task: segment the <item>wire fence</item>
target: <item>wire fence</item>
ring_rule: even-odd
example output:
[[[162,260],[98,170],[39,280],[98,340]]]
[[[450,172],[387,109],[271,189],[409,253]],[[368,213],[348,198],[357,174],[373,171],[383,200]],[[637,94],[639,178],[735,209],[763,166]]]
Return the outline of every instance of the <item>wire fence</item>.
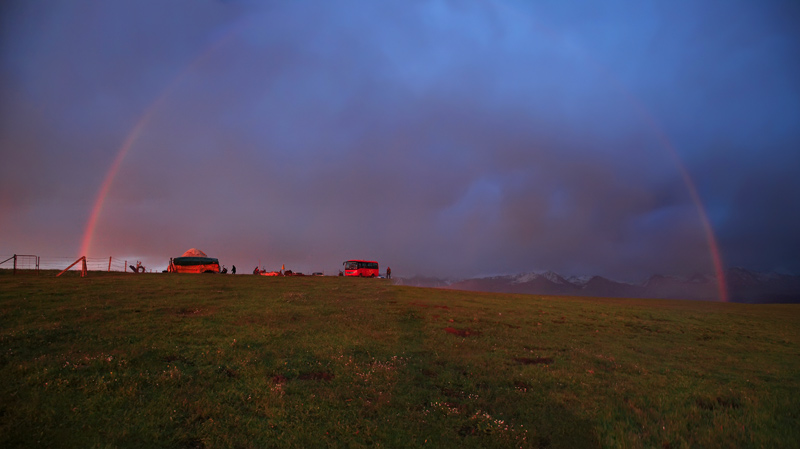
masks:
[[[0,269],[11,270],[23,272],[38,272],[41,270],[63,270],[78,260],[73,257],[43,257],[36,255],[29,255],[15,254],[13,255],[0,256]],[[123,272],[132,270],[128,267],[129,261],[112,257],[106,258],[86,258],[86,268],[90,271]],[[82,264],[75,264],[70,270],[80,271],[82,268]]]

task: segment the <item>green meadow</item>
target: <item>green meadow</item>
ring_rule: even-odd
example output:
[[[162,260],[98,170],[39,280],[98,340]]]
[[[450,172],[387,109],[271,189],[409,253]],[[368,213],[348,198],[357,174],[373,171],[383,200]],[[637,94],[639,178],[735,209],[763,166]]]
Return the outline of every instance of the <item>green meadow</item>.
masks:
[[[757,305],[661,300],[597,299],[480,293],[396,286],[383,279],[95,273],[81,279],[73,271],[57,279],[52,272],[12,275],[4,270],[0,275],[0,447],[112,448],[117,447],[178,448],[454,447],[629,448],[800,447],[800,305]]]

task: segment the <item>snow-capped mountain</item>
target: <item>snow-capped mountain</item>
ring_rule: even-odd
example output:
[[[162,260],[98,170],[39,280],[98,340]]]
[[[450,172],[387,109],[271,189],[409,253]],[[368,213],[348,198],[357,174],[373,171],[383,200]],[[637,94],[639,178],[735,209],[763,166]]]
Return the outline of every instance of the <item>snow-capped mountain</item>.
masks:
[[[477,291],[566,296],[662,298],[669,299],[720,300],[720,286],[715,275],[699,274],[686,277],[662,275],[654,275],[638,285],[613,280],[598,276],[586,276],[565,278],[557,273],[550,271],[540,273],[527,273],[452,281],[433,278],[421,278],[399,279],[398,284]],[[750,303],[800,303],[800,276],[755,272],[740,268],[730,268],[724,275],[727,293],[730,301]]]
[[[545,279],[555,284],[568,284],[569,282],[564,278],[560,275],[551,271],[547,271],[543,273],[527,273],[521,274],[514,276],[514,280],[512,282],[520,284],[530,283],[539,279]]]
[[[583,287],[595,276],[572,276],[568,278],[567,277],[567,281],[577,286]]]

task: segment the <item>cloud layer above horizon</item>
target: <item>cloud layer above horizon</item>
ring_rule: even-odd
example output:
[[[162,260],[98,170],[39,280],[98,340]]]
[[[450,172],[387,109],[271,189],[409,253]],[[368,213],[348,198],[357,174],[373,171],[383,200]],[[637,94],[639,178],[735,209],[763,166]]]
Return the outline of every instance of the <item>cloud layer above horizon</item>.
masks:
[[[652,273],[687,274],[714,270],[700,209],[716,232],[724,265],[767,271],[800,273],[800,112],[799,5],[794,2],[548,2],[484,1],[292,2],[151,0],[110,2],[10,1],[3,4],[0,31],[0,254],[76,255],[102,183],[127,138],[135,137],[103,204],[88,256],[134,257],[160,265],[193,246],[244,272],[257,265],[334,273],[346,258],[376,259],[397,275],[469,276],[551,270],[567,275],[599,274],[618,279],[639,279]],[[702,209],[693,200],[684,171],[696,186]]]

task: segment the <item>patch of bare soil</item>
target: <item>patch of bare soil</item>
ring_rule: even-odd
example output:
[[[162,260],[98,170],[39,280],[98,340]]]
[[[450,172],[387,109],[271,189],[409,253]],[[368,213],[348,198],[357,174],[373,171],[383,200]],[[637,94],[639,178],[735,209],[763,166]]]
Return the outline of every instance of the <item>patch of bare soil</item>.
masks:
[[[304,373],[299,375],[298,378],[300,380],[318,380],[331,381],[334,377],[333,373],[323,372],[313,372],[309,373]]]
[[[265,326],[271,323],[270,318],[264,315],[251,315],[240,318],[233,323],[237,326]]]
[[[182,317],[195,317],[212,315],[216,311],[206,308],[186,308],[182,308],[170,309],[170,312],[175,315]]]
[[[169,363],[177,362],[181,362],[185,364],[190,366],[194,366],[194,364],[195,363],[183,356],[174,354],[170,354],[162,358],[163,361]]]
[[[423,368],[420,373],[429,378],[433,378],[437,377],[437,373],[434,371],[427,369]]]
[[[273,383],[278,384],[284,384],[289,380],[284,376],[279,374],[272,377],[272,379]]]
[[[472,330],[467,328],[465,329],[459,329],[451,327],[446,327],[448,328],[444,328],[445,331],[452,334],[463,337],[477,336],[481,334],[479,331]]]
[[[219,367],[216,371],[222,374],[223,374],[229,378],[237,378],[239,377],[239,373],[234,369],[227,367]]]
[[[422,303],[418,303],[414,302],[409,304],[424,308],[434,308],[448,310],[450,309],[450,307],[446,305],[431,305]]]
[[[731,408],[736,409],[741,406],[741,402],[738,398],[732,397],[718,397],[715,399],[707,398],[698,398],[695,403],[702,409],[711,411],[716,409],[723,408]]]
[[[546,365],[553,363],[554,359],[547,357],[531,358],[525,357],[517,357],[512,360],[520,364],[529,365],[543,364]]]
[[[204,449],[205,445],[203,441],[199,438],[190,438],[182,441],[181,447],[187,449]]]

